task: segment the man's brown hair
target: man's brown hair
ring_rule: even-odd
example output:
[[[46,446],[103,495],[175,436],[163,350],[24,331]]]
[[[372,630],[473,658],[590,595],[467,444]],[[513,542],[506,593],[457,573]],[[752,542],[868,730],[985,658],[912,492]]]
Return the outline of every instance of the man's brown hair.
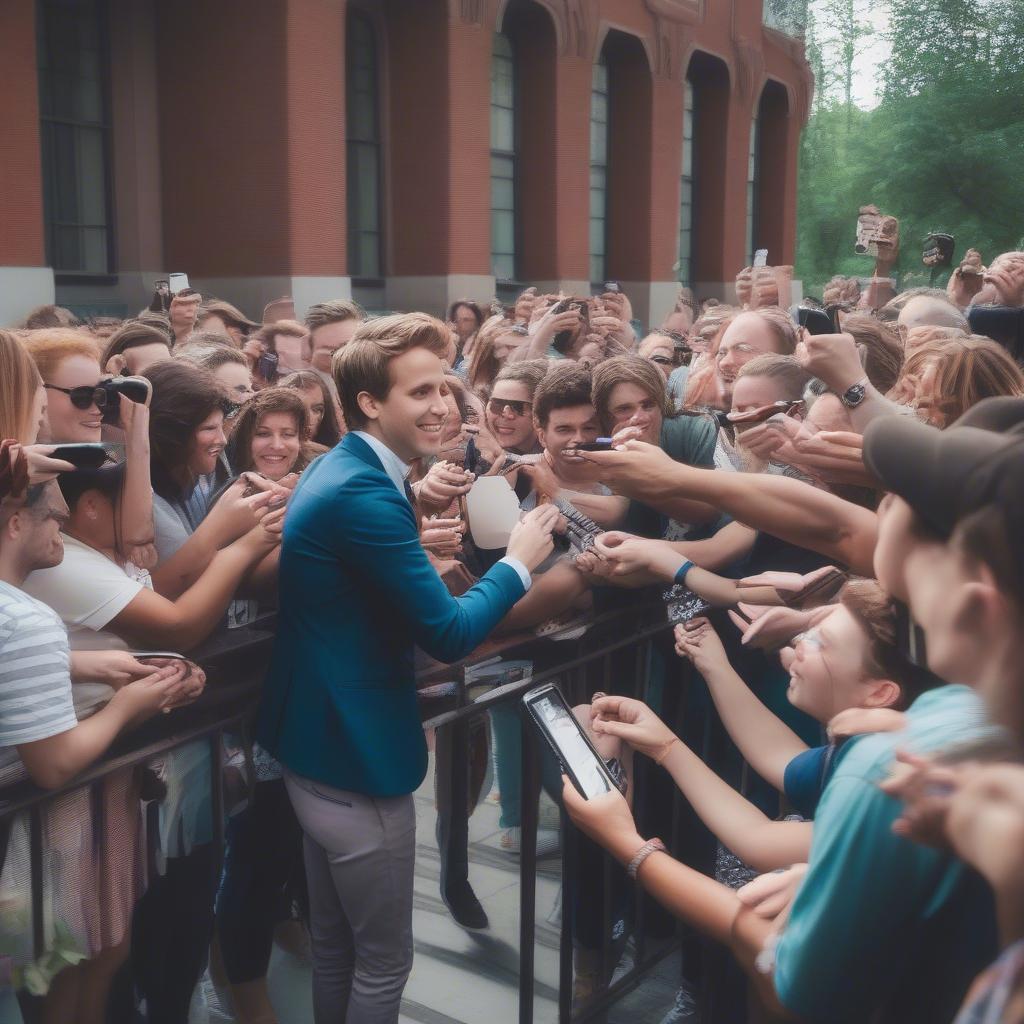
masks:
[[[894,603],[876,581],[867,579],[852,579],[845,584],[840,594],[839,600],[867,636],[868,644],[863,659],[863,669],[869,678],[889,680],[900,686],[901,696],[895,707],[905,709],[925,690],[938,684],[937,678],[914,664],[900,649],[897,643],[898,620]]]
[[[513,363],[508,363],[499,370],[494,380],[494,385],[501,381],[511,381],[522,384],[528,388],[532,400],[537,388],[549,372],[550,364],[546,358],[523,360]]]
[[[392,385],[389,369],[390,361],[414,348],[423,347],[442,359],[449,348],[450,330],[439,320],[427,314],[415,312],[380,317],[363,323],[348,344],[336,352],[332,361],[332,377],[337,389],[345,421],[350,430],[361,429],[369,420],[357,402],[359,394],[366,392],[379,401],[385,401]]]
[[[311,334],[320,327],[335,323],[348,321],[353,319],[361,321],[365,320],[365,313],[358,304],[350,300],[335,300],[316,304],[310,307],[307,311],[304,319],[305,325]]]
[[[542,428],[546,428],[550,414],[553,410],[592,404],[592,379],[589,371],[579,368],[573,361],[552,369],[538,386],[534,395],[533,411],[536,423]]]
[[[807,385],[813,377],[799,363],[795,357],[771,354],[765,354],[756,357],[742,366],[738,372],[737,377],[759,377],[776,381],[785,400],[795,401],[801,398]]]
[[[674,410],[668,398],[664,376],[657,366],[647,359],[634,355],[623,355],[604,360],[593,369],[592,376],[592,400],[597,412],[603,429],[610,430],[612,421],[610,405],[612,390],[621,383],[632,383],[644,391],[655,401],[664,418],[671,416]]]

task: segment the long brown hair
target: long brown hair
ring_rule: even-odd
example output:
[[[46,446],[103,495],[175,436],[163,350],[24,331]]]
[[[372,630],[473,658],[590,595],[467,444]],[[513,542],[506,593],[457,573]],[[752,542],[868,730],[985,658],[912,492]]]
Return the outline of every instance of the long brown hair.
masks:
[[[0,329],[0,440],[9,439],[26,443],[33,433],[31,418],[36,392],[41,382],[40,374],[34,362],[16,336],[8,331]]]
[[[232,466],[238,474],[253,469],[252,443],[260,423],[267,415],[281,413],[293,417],[300,440],[300,451],[295,463],[289,468],[288,472],[300,472],[320,453],[319,446],[311,446],[308,435],[308,414],[305,404],[293,388],[278,386],[262,390],[243,407],[231,440]]]
[[[300,370],[290,374],[280,381],[278,386],[302,391],[318,387],[322,396],[324,407],[324,412],[316,433],[311,437],[311,441],[329,448],[334,447],[341,439],[343,432],[338,420],[339,413],[336,400],[324,378],[317,372],[310,370]]]
[[[491,386],[502,365],[494,354],[494,345],[499,336],[512,332],[514,325],[502,316],[492,316],[478,329],[466,373],[466,380],[469,387],[479,393]]]
[[[153,391],[150,406],[150,428],[151,472],[154,491],[162,497],[173,501],[182,495],[181,470],[187,466],[191,444],[196,430],[215,410],[226,410],[226,401],[216,380],[210,372],[185,360],[173,358],[159,361],[140,374],[151,382]]]

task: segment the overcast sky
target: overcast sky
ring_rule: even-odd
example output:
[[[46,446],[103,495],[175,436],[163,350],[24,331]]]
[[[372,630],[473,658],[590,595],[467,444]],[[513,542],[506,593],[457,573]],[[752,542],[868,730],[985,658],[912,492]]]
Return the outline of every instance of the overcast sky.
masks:
[[[858,19],[871,29],[871,35],[858,41],[858,51],[854,66],[853,97],[855,104],[865,108],[872,108],[879,102],[880,86],[877,73],[888,55],[889,47],[884,35],[888,27],[888,5],[886,0],[853,0]],[[838,37],[831,27],[835,22],[828,9],[843,0],[810,0],[811,13],[814,19],[815,31],[826,65],[838,63],[839,58],[837,50]]]

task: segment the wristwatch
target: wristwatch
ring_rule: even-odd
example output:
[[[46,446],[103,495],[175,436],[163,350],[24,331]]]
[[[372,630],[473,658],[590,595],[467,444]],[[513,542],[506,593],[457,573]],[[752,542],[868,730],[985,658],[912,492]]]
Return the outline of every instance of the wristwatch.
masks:
[[[870,381],[865,377],[852,385],[839,395],[840,400],[845,407],[852,409],[858,407],[864,400],[866,396],[866,386]]]

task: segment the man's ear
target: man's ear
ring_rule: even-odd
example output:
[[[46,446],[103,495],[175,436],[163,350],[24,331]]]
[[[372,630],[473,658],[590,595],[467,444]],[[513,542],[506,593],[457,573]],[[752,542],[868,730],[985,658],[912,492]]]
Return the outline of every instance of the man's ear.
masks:
[[[981,637],[990,636],[996,623],[1007,615],[1006,602],[987,567],[982,567],[981,578],[962,584],[953,596],[954,605],[953,628],[959,633],[967,633]]]
[[[367,418],[371,420],[376,420],[380,414],[380,401],[367,391],[363,391],[358,394],[356,399],[360,409]]]
[[[537,437],[538,442],[544,450],[546,450],[546,446],[543,435],[543,429],[535,416],[533,422],[534,429]]]
[[[873,708],[893,708],[899,703],[902,693],[901,687],[893,681],[885,679],[874,679],[867,682],[870,688],[862,703],[862,707]]]

